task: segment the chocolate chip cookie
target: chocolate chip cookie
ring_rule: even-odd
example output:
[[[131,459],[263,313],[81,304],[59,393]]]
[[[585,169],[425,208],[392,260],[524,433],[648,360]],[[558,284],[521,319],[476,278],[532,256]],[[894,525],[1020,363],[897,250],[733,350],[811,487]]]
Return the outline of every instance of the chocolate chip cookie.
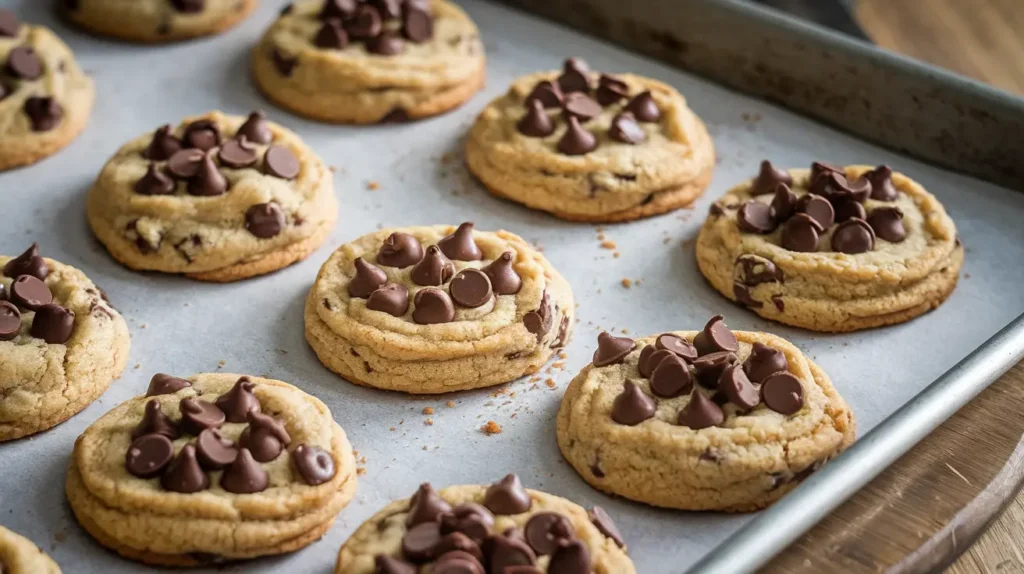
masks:
[[[58,4],[62,15],[68,20],[93,33],[141,43],[160,43],[177,41],[219,33],[230,28],[248,16],[257,5],[257,0],[60,0]]]
[[[600,506],[588,511],[568,500],[542,492],[525,489],[517,475],[510,474],[490,486],[469,485],[453,486],[437,491],[427,482],[410,498],[393,502],[365,522],[341,548],[335,572],[339,574],[413,574],[423,570],[439,574],[592,574],[631,574],[637,571],[626,553],[626,543],[610,517]]]
[[[557,419],[557,440],[563,454],[582,477],[595,488],[652,505],[689,510],[752,511],[772,504],[855,440],[855,417],[824,371],[790,343],[769,333],[729,331],[721,316],[715,316],[699,331],[679,331],[635,340],[601,333],[592,362],[568,386]]]
[[[7,574],[60,574],[61,570],[56,563],[31,541],[13,532],[0,526],[0,573]]]
[[[479,232],[468,222],[456,227],[444,225],[383,230],[360,238],[339,248],[324,264],[307,299],[305,311],[306,338],[323,364],[353,383],[385,389],[428,394],[484,387],[506,382],[537,371],[570,337],[574,321],[574,300],[569,284],[536,249],[508,231]]]
[[[364,2],[352,0],[304,0],[288,5],[252,52],[252,68],[257,85],[267,97],[282,107],[314,119],[329,122],[361,124],[404,121],[436,115],[458,107],[483,86],[485,55],[476,26],[458,6],[445,0],[375,0]]]
[[[69,47],[49,29],[22,23],[12,11],[0,8],[0,117],[0,171],[36,162],[55,153],[68,144],[85,128],[93,106],[95,91],[92,80],[82,71]]]
[[[130,559],[154,565],[193,566],[290,552],[305,547],[323,536],[356,491],[356,467],[351,445],[323,403],[286,382],[217,372],[183,379],[164,374],[153,376],[147,393],[122,403],[89,427],[76,442],[66,484],[66,494],[77,520],[99,543]]]
[[[48,429],[70,418],[98,398],[123,371],[128,357],[130,344],[128,329],[121,315],[111,306],[103,292],[78,269],[40,256],[38,246],[34,244],[18,257],[0,256],[0,400],[0,441],[12,440]]]
[[[569,220],[603,222],[627,221],[662,213],[688,205],[705,190],[711,176],[715,158],[712,141],[702,121],[690,110],[683,96],[667,84],[632,74],[611,75],[594,72],[578,57],[566,60],[562,71],[537,73],[516,80],[506,94],[491,102],[474,123],[466,144],[466,162],[471,172],[494,194]]]
[[[764,317],[811,330],[831,332],[852,331],[908,321],[940,305],[956,287],[964,253],[953,222],[937,199],[913,180],[884,166],[834,166],[816,161],[810,169],[780,170],[765,160],[757,177],[736,187],[713,205],[697,239],[696,252],[699,270],[719,292]]]
[[[253,112],[247,117],[211,112],[203,116],[188,119],[176,127],[166,125],[124,145],[105,165],[87,198],[87,215],[92,230],[117,261],[133,269],[180,273],[197,280],[228,282],[271,272],[306,258],[325,241],[338,215],[331,172],[321,159],[292,132],[266,120],[262,112]]]

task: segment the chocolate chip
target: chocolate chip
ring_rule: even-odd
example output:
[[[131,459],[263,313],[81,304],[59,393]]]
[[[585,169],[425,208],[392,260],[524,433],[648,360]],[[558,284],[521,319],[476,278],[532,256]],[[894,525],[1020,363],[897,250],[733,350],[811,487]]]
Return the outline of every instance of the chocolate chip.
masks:
[[[525,101],[526,106],[530,107],[534,101],[539,101],[543,107],[549,109],[562,107],[564,97],[557,83],[545,80],[538,83],[527,97]]]
[[[402,9],[404,5],[422,11],[429,10],[429,2],[423,2],[412,0],[408,1],[402,0],[369,0],[368,3],[374,6],[384,20],[399,18],[402,14]]]
[[[720,377],[725,368],[735,363],[738,359],[734,353],[726,351],[721,351],[702,356],[695,360],[693,364],[698,382],[706,388],[716,388]]]
[[[410,564],[395,558],[384,555],[377,555],[375,558],[375,567],[373,571],[374,574],[417,574],[417,568]]]
[[[702,331],[695,336],[693,343],[698,352],[701,356],[720,351],[736,352],[739,347],[738,342],[735,336],[726,326],[722,315],[717,315],[709,320]]]
[[[807,215],[799,212],[789,219],[783,227],[781,238],[782,246],[788,250],[798,252],[811,252],[816,251],[818,245],[820,228],[817,222]]]
[[[725,415],[720,406],[714,402],[698,389],[694,388],[690,396],[690,400],[679,413],[677,422],[681,425],[697,430],[720,425],[725,421]]]
[[[42,61],[31,46],[19,46],[14,48],[8,53],[7,66],[7,72],[17,79],[26,80],[35,80],[42,76],[43,72],[43,63]]]
[[[195,149],[182,149],[171,156],[168,161],[167,169],[171,176],[180,179],[189,179],[196,176],[199,170],[201,162],[205,159],[205,155],[202,151]]]
[[[196,457],[196,449],[194,445],[186,444],[168,466],[160,481],[163,488],[169,491],[181,493],[192,493],[207,489],[210,485],[209,478],[200,466]]]
[[[206,153],[199,162],[197,171],[195,177],[188,182],[187,190],[190,195],[205,197],[215,196],[224,194],[228,189],[229,183],[225,177],[219,170],[213,159],[213,151]]]
[[[256,164],[259,158],[255,146],[249,142],[245,135],[239,135],[236,139],[228,140],[218,151],[218,157],[221,163],[227,167],[239,169],[243,168],[250,167]]]
[[[891,176],[893,172],[889,166],[881,165],[863,175],[871,183],[871,199],[889,202],[895,201],[898,197],[898,192],[892,182]]]
[[[380,269],[368,263],[359,256],[354,262],[355,273],[354,277],[350,280],[348,287],[348,292],[351,297],[362,298],[367,298],[376,290],[387,282],[387,275]]]
[[[289,148],[279,145],[273,145],[267,149],[264,158],[264,173],[276,177],[289,180],[293,179],[298,176],[300,169],[300,165],[298,159],[295,155]]]
[[[597,139],[592,133],[584,129],[576,117],[569,117],[567,121],[567,130],[558,143],[558,150],[564,154],[569,155],[583,155],[597,148]]]
[[[655,341],[655,348],[662,349],[670,351],[687,361],[692,361],[698,357],[698,353],[695,347],[689,342],[675,334],[667,333],[658,336]]]
[[[440,515],[451,511],[450,504],[443,500],[429,483],[423,483],[411,498],[409,511],[405,523],[407,527],[412,527],[425,522],[440,522]]]
[[[812,162],[810,173],[810,179],[812,182],[820,176],[830,174],[836,174],[845,175],[845,170],[838,166],[825,162],[814,161],[816,162]]]
[[[757,176],[753,181],[750,188],[750,194],[755,196],[764,194],[775,193],[778,185],[782,184],[788,187],[792,185],[792,177],[788,171],[774,167],[768,160],[763,160],[760,165],[760,170]]]
[[[622,362],[625,358],[636,346],[635,340],[625,337],[615,337],[606,332],[602,332],[598,337],[598,347],[593,356],[593,363],[595,367],[602,367]]]
[[[249,377],[241,376],[228,391],[216,399],[214,403],[224,414],[227,422],[236,423],[241,423],[249,420],[248,415],[252,412],[260,413],[261,409],[259,400],[254,393],[255,384]]]
[[[310,486],[315,486],[325,483],[334,477],[336,470],[335,463],[330,453],[318,447],[304,444],[299,444],[292,453],[292,462],[302,479]]]
[[[653,393],[658,397],[669,398],[677,397],[689,391],[693,385],[693,380],[687,365],[680,357],[674,355],[665,358],[659,362],[650,377],[650,386]]]
[[[510,295],[518,293],[522,285],[522,279],[516,272],[513,267],[514,252],[510,251],[506,251],[497,259],[481,269],[487,275],[491,282],[492,287],[496,295]]]
[[[277,203],[273,202],[254,205],[248,208],[245,215],[245,227],[253,236],[263,239],[271,238],[276,236],[281,233],[286,224],[286,218],[284,212]]]
[[[21,331],[21,314],[17,307],[12,303],[5,301],[0,301],[0,341],[9,341],[15,339]]]
[[[455,312],[452,300],[446,292],[438,288],[428,287],[417,292],[414,298],[415,308],[413,314],[414,323],[425,325],[451,322],[454,318]]]
[[[383,242],[377,256],[377,263],[390,267],[404,268],[418,263],[424,256],[423,248],[419,241],[411,235],[400,232],[395,232],[388,236]]]
[[[0,9],[0,37],[16,37],[20,29],[21,23],[13,11],[6,9]]]
[[[33,131],[39,132],[43,132],[51,130],[59,124],[63,117],[63,108],[54,97],[30,97],[25,101],[24,110],[29,117]]]
[[[326,0],[318,16],[321,19],[347,19],[353,15],[358,5],[356,0]]]
[[[650,91],[644,91],[633,98],[627,105],[625,110],[633,113],[636,119],[641,122],[655,122],[659,121],[661,117],[661,113]]]
[[[469,553],[458,551],[449,551],[444,554],[435,562],[431,574],[485,574],[485,571],[479,560]]]
[[[812,218],[819,226],[823,230],[830,228],[835,223],[835,212],[830,202],[823,197],[813,194],[808,194],[800,198],[797,207],[797,211],[805,214]]]
[[[283,76],[290,77],[298,63],[298,58],[287,56],[275,48],[272,54],[272,60],[279,73]]]
[[[235,461],[224,470],[220,480],[221,487],[228,492],[239,494],[248,494],[261,492],[269,486],[269,476],[266,470],[258,463],[254,459],[250,451],[245,448],[241,448]]]
[[[875,236],[871,227],[863,220],[854,218],[847,220],[838,226],[834,232],[831,241],[832,250],[848,254],[858,254],[873,250]]]
[[[406,287],[397,283],[388,283],[373,291],[368,298],[366,305],[367,309],[383,312],[396,317],[402,317],[407,311],[409,306],[408,291]]]
[[[557,78],[557,82],[562,93],[566,95],[570,93],[577,92],[589,93],[591,87],[589,75],[589,68],[585,61],[577,58],[569,58],[564,62],[563,69],[563,73]]]
[[[456,506],[449,511],[442,513],[439,517],[442,533],[461,532],[480,545],[489,535],[490,530],[494,523],[493,515],[484,506],[471,502],[467,502]]]
[[[369,52],[381,55],[395,55],[401,53],[404,49],[404,40],[394,32],[388,31],[384,31],[375,37],[366,40],[366,47]]]
[[[290,442],[291,438],[282,422],[271,416],[255,411],[249,411],[247,418],[249,425],[241,434],[239,440],[239,446],[248,449],[257,462],[270,462],[276,459]]]
[[[882,207],[873,209],[867,219],[867,222],[874,232],[877,237],[890,242],[897,243],[902,242],[906,237],[906,231],[903,222],[904,215],[901,209],[897,207]]]
[[[411,561],[417,563],[428,561],[436,556],[436,552],[441,543],[442,537],[440,530],[440,524],[436,522],[424,522],[409,529],[404,535],[401,542],[403,555]]]
[[[740,229],[745,232],[752,233],[766,234],[774,231],[777,226],[777,222],[772,216],[771,208],[768,204],[755,200],[747,200],[740,208],[737,215],[737,222]]]
[[[570,521],[563,515],[553,512],[539,512],[531,517],[524,527],[524,537],[537,556],[551,555],[562,543],[575,539],[575,529]]]
[[[213,403],[189,397],[181,400],[179,406],[182,416],[179,425],[180,429],[191,435],[197,436],[204,430],[208,428],[218,428],[223,425],[226,419],[225,414]]]
[[[613,540],[618,547],[625,548],[625,542],[619,530],[610,516],[602,507],[596,506],[588,511],[588,517],[595,526],[604,536]]]
[[[631,112],[625,111],[616,115],[613,119],[609,129],[609,135],[612,139],[623,143],[632,144],[640,143],[646,139],[646,134],[641,126],[637,123],[635,118]]]
[[[638,362],[638,369],[641,375],[645,378],[649,378],[657,366],[666,358],[676,354],[667,350],[658,350],[654,345],[647,345],[641,351]]]
[[[866,211],[862,204],[852,199],[843,199],[838,201],[834,204],[835,216],[835,222],[840,223],[852,218],[866,219]]]
[[[196,442],[196,452],[199,463],[205,470],[220,470],[233,463],[237,458],[239,450],[238,445],[233,441],[222,436],[219,430],[214,428],[209,428],[202,431],[198,436]]]
[[[148,397],[175,393],[180,390],[192,386],[190,381],[165,374],[157,373],[151,379],[146,395]]]
[[[473,232],[474,224],[471,222],[464,222],[451,234],[440,240],[437,245],[446,256],[453,260],[464,261],[472,261],[481,260],[483,256],[481,251],[473,239]]]
[[[380,119],[378,123],[386,124],[397,123],[401,123],[409,121],[411,119],[407,111],[400,107],[395,107]]]
[[[30,310],[37,311],[53,301],[53,296],[47,285],[42,280],[30,275],[20,275],[10,285],[9,297],[11,302],[23,308]]]
[[[485,553],[489,556],[490,572],[504,574],[510,572],[517,566],[529,566],[534,564],[536,558],[532,550],[522,538],[499,535],[489,537],[485,544]],[[558,571],[548,569],[553,573]]]
[[[175,182],[170,178],[159,168],[155,164],[150,163],[143,177],[136,182],[132,189],[137,193],[143,195],[169,195],[175,192]]]
[[[799,411],[803,405],[803,390],[800,381],[794,376],[787,372],[778,372],[766,378],[762,384],[760,391],[761,398],[770,409],[785,415],[790,415]]]
[[[742,254],[736,259],[737,271],[737,278],[746,286],[755,286],[763,283],[774,282],[782,282],[784,279],[784,273],[770,260],[758,255],[752,254]]]
[[[131,435],[133,439],[152,434],[159,434],[167,437],[172,440],[177,438],[181,435],[178,427],[170,417],[163,413],[160,401],[156,399],[151,399],[146,403],[143,417],[139,424],[132,430]]]
[[[186,126],[182,138],[183,143],[186,147],[199,149],[203,151],[208,151],[220,145],[221,141],[221,135],[218,126],[212,120],[202,119],[193,122]]]
[[[532,501],[528,493],[523,486],[518,476],[514,474],[508,474],[498,482],[489,486],[485,494],[483,505],[496,515],[514,515],[526,512],[532,507]]]
[[[795,212],[798,198],[785,183],[778,183],[775,189],[775,194],[771,203],[771,211],[773,216],[778,223],[786,220]]]
[[[784,353],[778,350],[758,342],[754,344],[751,354],[743,364],[744,371],[748,376],[752,382],[760,384],[771,374],[781,371],[785,371],[789,367]]]
[[[599,79],[599,83],[596,94],[597,101],[602,106],[608,106],[628,97],[629,93],[628,85],[623,81],[608,75],[602,74]]]
[[[720,377],[718,383],[719,392],[730,402],[737,406],[741,411],[746,412],[757,406],[760,402],[758,391],[751,382],[740,365],[734,364],[725,368]]]
[[[469,308],[481,307],[492,299],[492,290],[490,281],[487,275],[480,270],[470,268],[459,272],[452,280],[449,289],[452,299],[461,306]]]
[[[772,295],[771,299],[773,303],[779,312],[784,312],[785,308],[785,304],[783,299],[782,299],[781,295],[775,294],[777,295]]]
[[[405,37],[416,43],[422,43],[431,39],[434,34],[434,25],[433,18],[428,11],[419,9],[410,5],[405,5],[402,15],[402,30]]]
[[[656,400],[645,393],[634,383],[627,380],[624,384],[623,391],[614,399],[611,414],[611,419],[617,423],[629,426],[634,426],[654,416],[657,405]]]
[[[733,294],[736,301],[749,308],[760,308],[764,305],[754,298],[749,287],[740,282],[734,282],[733,287]]]
[[[538,99],[527,102],[527,112],[517,123],[517,130],[524,135],[531,137],[545,137],[554,132],[554,125],[551,119],[545,111],[542,102]]]
[[[582,122],[586,122],[600,114],[602,111],[601,105],[584,93],[575,92],[566,94],[563,105],[563,110],[566,117],[576,117]]]
[[[171,126],[168,124],[157,129],[148,147],[143,153],[143,157],[155,161],[166,161],[182,148],[181,141],[171,134]]]
[[[382,21],[379,13],[375,7],[366,4],[362,4],[357,7],[354,14],[345,21],[346,29],[351,38],[357,40],[367,40],[377,36],[381,33],[382,27]]]
[[[173,443],[165,436],[157,434],[151,434],[134,439],[128,449],[125,456],[125,468],[130,474],[143,479],[148,479],[158,476],[171,461],[174,455]]]
[[[269,144],[273,139],[273,134],[265,118],[265,113],[261,110],[257,110],[250,113],[247,119],[236,133],[236,137],[244,136],[250,142],[261,144]]]
[[[39,248],[37,243],[33,242],[31,246],[24,252],[18,256],[8,261],[3,268],[3,272],[7,277],[16,278],[22,275],[28,275],[43,281],[48,276],[49,270],[44,258],[39,255]]]
[[[205,6],[206,0],[171,0],[172,4],[177,11],[184,13],[199,13],[203,11]]]
[[[577,540],[573,540],[561,545],[554,552],[548,565],[548,572],[563,574],[589,574],[591,571],[591,560],[589,551],[583,542]]]
[[[349,42],[348,34],[343,28],[340,20],[332,19],[324,22],[314,38],[314,45],[320,48],[341,50],[345,48]]]

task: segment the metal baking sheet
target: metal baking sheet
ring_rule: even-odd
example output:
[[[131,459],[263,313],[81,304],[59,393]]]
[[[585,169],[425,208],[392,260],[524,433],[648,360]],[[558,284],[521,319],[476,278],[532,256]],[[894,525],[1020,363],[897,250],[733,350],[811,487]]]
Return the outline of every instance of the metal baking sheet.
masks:
[[[733,329],[769,330],[792,340],[827,370],[856,413],[863,435],[1021,312],[1024,250],[1024,195],[894,154],[779,108],[512,9],[478,0],[459,1],[481,27],[489,58],[487,89],[452,114],[414,124],[354,128],[315,124],[272,107],[255,92],[248,77],[248,52],[282,4],[268,1],[242,26],[220,37],[165,47],[142,47],[93,39],[55,20],[48,2],[0,0],[30,21],[50,26],[68,41],[99,87],[97,107],[88,130],[65,151],[33,167],[0,175],[0,252],[14,254],[36,239],[46,255],[85,270],[125,315],[133,336],[128,370],[98,401],[63,425],[28,439],[0,445],[0,523],[35,540],[70,572],[136,573],[142,568],[102,549],[79,528],[64,500],[63,481],[74,440],[90,423],[127,398],[143,393],[153,372],[188,374],[211,371],[254,373],[292,382],[326,402],[348,433],[364,469],[356,498],[322,540],[295,554],[231,565],[221,570],[329,572],[347,535],[389,500],[410,495],[422,480],[440,485],[491,482],[506,472],[519,472],[528,486],[561,495],[585,506],[602,505],[615,517],[641,573],[675,573],[684,570],[755,516],[667,511],[607,496],[589,488],[561,458],[554,440],[554,420],[565,385],[588,362],[600,329],[627,329],[632,336],[702,326],[709,316],[722,312]],[[473,219],[481,229],[507,228],[538,244],[574,286],[580,320],[563,368],[550,370],[556,389],[526,380],[489,390],[426,398],[374,391],[347,384],[321,366],[303,339],[302,303],[319,267],[335,246],[381,227],[457,222]],[[968,249],[960,286],[944,306],[908,324],[848,335],[823,335],[774,325],[723,300],[696,271],[692,243],[711,201],[754,172],[764,157],[782,165],[807,166],[814,158],[843,163],[888,163],[918,180],[944,201]],[[240,114],[257,107],[267,108],[271,118],[298,132],[336,171],[342,214],[328,244],[306,261],[275,274],[235,284],[212,285],[156,274],[133,273],[117,265],[91,236],[84,219],[84,195],[105,161],[123,142],[161,124],[216,108]],[[520,74],[556,67],[566,55],[584,56],[598,71],[634,72],[658,78],[679,88],[712,131],[720,157],[711,187],[693,208],[652,219],[602,228],[622,257],[600,247],[596,226],[563,222],[489,196],[469,177],[461,163],[463,136],[479,110]],[[502,425],[502,433],[490,437],[478,429],[490,419]],[[433,407],[433,425],[425,425],[424,407]]]

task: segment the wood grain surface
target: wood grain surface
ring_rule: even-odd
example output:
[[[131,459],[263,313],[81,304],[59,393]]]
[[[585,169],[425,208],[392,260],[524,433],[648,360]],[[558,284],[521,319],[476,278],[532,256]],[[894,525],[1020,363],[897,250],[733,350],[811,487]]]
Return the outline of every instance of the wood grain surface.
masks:
[[[767,572],[934,572],[946,568],[948,574],[1024,573],[1024,495],[1019,494],[1024,475],[1024,362],[1015,367],[769,565]],[[1024,93],[1024,0],[858,0],[854,14],[868,36],[883,47],[959,72],[1015,93]]]

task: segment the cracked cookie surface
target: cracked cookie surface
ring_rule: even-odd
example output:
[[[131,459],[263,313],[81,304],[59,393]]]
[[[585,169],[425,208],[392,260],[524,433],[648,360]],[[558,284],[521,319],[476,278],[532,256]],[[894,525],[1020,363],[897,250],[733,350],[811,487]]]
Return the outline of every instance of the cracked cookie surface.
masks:
[[[60,574],[61,570],[55,562],[41,550],[41,548],[28,539],[0,526],[0,572],[7,574]]]
[[[252,52],[252,68],[257,85],[264,94],[278,105],[307,117],[328,122],[360,124],[403,121],[437,115],[461,105],[483,86],[485,55],[476,25],[458,6],[445,0],[414,0],[360,3],[335,0],[305,0],[292,4],[268,30]]]
[[[487,232],[474,231],[471,222],[456,227],[444,225],[383,230],[362,237],[339,248],[323,266],[308,296],[305,311],[306,338],[323,364],[351,382],[384,389],[429,394],[484,387],[506,382],[537,371],[570,337],[574,322],[575,305],[570,286],[543,256],[521,238],[507,231]]]
[[[87,215],[92,230],[116,260],[133,269],[185,274],[190,278],[207,281],[234,281],[274,271],[306,258],[325,241],[339,213],[330,171],[320,158],[292,132],[263,118],[259,111],[245,117],[214,112],[188,119],[175,128],[166,126],[127,143],[106,163],[87,198]]]
[[[216,372],[182,379],[160,374],[153,377],[148,394],[128,400],[104,415],[77,439],[65,489],[77,520],[99,543],[132,560],[158,565],[191,566],[291,552],[320,539],[356,490],[356,467],[351,445],[324,403],[285,382]]]
[[[368,574],[379,572],[505,572],[568,574],[631,574],[637,571],[626,553],[625,542],[607,513],[598,507],[588,511],[569,500],[539,491],[525,489],[515,475],[509,475],[493,485],[455,485],[436,492],[429,484],[423,484],[413,497],[392,502],[360,526],[341,548],[335,572],[339,574]]]
[[[465,149],[467,166],[493,194],[569,220],[604,222],[628,221],[667,212],[688,205],[704,191],[711,177],[714,163],[714,147],[705,127],[676,89],[655,80],[631,74],[607,75],[589,71],[580,60],[570,58],[562,72],[535,73],[516,80],[506,94],[491,102],[479,115],[470,132]],[[540,100],[539,108],[533,110],[534,100]]]
[[[0,171],[36,162],[55,153],[68,144],[84,130],[91,112],[95,96],[94,83],[79,66],[69,47],[48,28],[20,23],[14,13],[0,8],[0,125]]]
[[[121,315],[107,302],[103,293],[78,269],[38,255],[38,248],[34,245],[18,258],[0,256],[0,360],[0,441],[11,440],[46,430],[75,415],[99,397],[122,372],[128,359],[130,340],[127,327]]]
[[[230,28],[248,16],[257,5],[257,0],[61,0],[60,5],[60,14],[70,21],[93,33],[141,43],[156,43],[171,42],[220,33]]]
[[[696,341],[704,332],[682,331],[634,340],[603,336],[594,360],[568,386],[557,417],[557,441],[564,456],[587,482],[597,489],[656,506],[692,510],[749,511],[765,507],[796,487],[798,483],[853,442],[856,433],[853,413],[838,394],[826,373],[787,341],[765,332],[729,332],[717,316],[707,325],[722,342],[732,336],[730,350]]]
[[[699,269],[716,290],[765,318],[817,331],[835,332],[865,329],[907,321],[939,306],[955,289],[965,254],[953,222],[937,199],[912,179],[883,167],[854,166],[836,167],[817,163],[813,169],[777,170],[765,161],[761,175],[732,189],[713,205],[696,241],[696,255]]]

